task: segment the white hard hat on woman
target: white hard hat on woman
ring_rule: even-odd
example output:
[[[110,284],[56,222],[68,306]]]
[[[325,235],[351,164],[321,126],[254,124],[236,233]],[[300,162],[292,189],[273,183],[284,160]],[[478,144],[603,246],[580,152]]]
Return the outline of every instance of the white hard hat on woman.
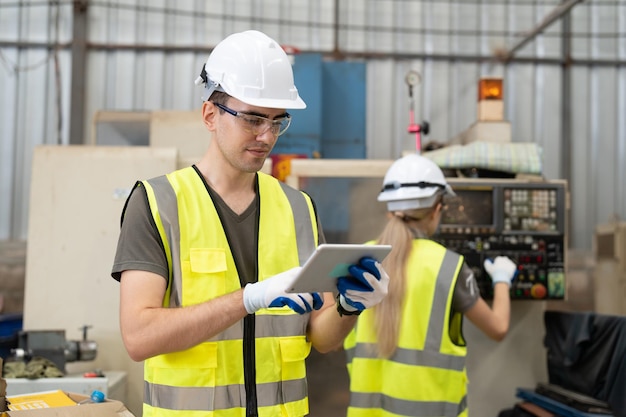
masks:
[[[397,160],[390,166],[383,180],[383,187],[378,197],[378,201],[386,202],[388,211],[398,211],[432,207],[439,195],[456,195],[445,179],[443,172],[432,160],[418,154],[409,154]]]
[[[204,100],[208,100],[214,91],[223,91],[235,98],[250,105],[269,108],[294,109],[304,109],[306,105],[299,95],[294,83],[293,71],[289,58],[278,42],[261,32],[252,30],[233,34],[224,39],[214,48],[202,70],[201,74],[195,81],[196,85],[205,84]]]

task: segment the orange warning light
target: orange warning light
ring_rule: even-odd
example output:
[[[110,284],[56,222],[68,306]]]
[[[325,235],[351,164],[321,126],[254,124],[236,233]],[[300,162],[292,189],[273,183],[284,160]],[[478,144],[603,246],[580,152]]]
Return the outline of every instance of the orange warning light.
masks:
[[[503,92],[502,79],[498,78],[484,78],[479,80],[478,97],[478,101],[487,100],[503,100]]]

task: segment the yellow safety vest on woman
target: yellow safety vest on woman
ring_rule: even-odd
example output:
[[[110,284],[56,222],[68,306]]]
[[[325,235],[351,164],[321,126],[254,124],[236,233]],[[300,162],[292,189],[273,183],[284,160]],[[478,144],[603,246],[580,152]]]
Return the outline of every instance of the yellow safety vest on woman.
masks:
[[[214,204],[198,172],[190,167],[140,183],[146,188],[152,214],[167,255],[170,277],[164,307],[182,307],[204,302],[241,288],[232,253]],[[243,319],[220,334],[188,350],[156,356],[145,361],[143,417],[177,416],[194,417],[243,417],[246,413],[246,391],[244,383],[243,339],[244,328]],[[254,334],[250,336],[255,340],[257,408],[259,417],[302,416],[308,413],[305,359],[310,352],[310,343],[304,338],[310,314],[298,315],[287,307],[258,310],[255,317]],[[318,233],[312,201],[304,193],[288,187],[269,175],[258,173],[258,187],[260,201],[258,255],[257,263],[258,279],[262,280],[304,263],[317,245]]]
[[[465,343],[461,335],[462,315],[458,313],[451,317],[451,304],[455,286],[463,261],[461,256],[430,240],[415,239],[406,270],[407,280],[398,345],[394,355],[388,359],[379,358],[377,353],[374,309],[367,309],[359,316],[356,326],[343,343],[347,356],[351,395],[347,417],[382,417],[413,416],[446,417],[467,416],[466,397]]]

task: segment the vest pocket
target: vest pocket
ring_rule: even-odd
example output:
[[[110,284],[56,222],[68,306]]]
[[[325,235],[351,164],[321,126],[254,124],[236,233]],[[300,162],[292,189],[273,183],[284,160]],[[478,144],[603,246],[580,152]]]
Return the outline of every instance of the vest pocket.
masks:
[[[309,355],[311,348],[311,343],[306,341],[305,336],[294,336],[292,337],[283,337],[279,341],[281,360],[281,392],[283,399],[284,415],[291,416],[300,416],[308,414],[308,406],[305,359]]]
[[[311,343],[306,341],[305,336],[294,336],[290,337],[284,337],[279,340],[282,365],[282,381],[306,378],[305,358],[309,355],[311,348]]]
[[[146,360],[145,375],[148,393],[146,402],[153,407],[175,410],[210,410],[214,409],[218,344],[214,342],[203,343],[185,351],[161,355]],[[196,388],[205,388],[200,390]]]
[[[181,265],[183,272],[182,299],[183,305],[190,305],[200,303],[224,294],[226,290],[226,283],[227,263],[225,250],[220,248],[191,248],[189,254],[189,261],[183,261]]]

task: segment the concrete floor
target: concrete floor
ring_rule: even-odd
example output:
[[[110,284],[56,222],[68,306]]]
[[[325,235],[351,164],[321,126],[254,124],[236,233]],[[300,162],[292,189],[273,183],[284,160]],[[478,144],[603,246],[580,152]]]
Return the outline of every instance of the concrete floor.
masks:
[[[340,351],[322,354],[312,349],[311,353],[307,360],[308,385],[309,389],[309,402],[310,412],[309,416],[314,417],[345,417],[347,407],[349,400],[349,381],[345,361],[345,355],[344,351]]]

